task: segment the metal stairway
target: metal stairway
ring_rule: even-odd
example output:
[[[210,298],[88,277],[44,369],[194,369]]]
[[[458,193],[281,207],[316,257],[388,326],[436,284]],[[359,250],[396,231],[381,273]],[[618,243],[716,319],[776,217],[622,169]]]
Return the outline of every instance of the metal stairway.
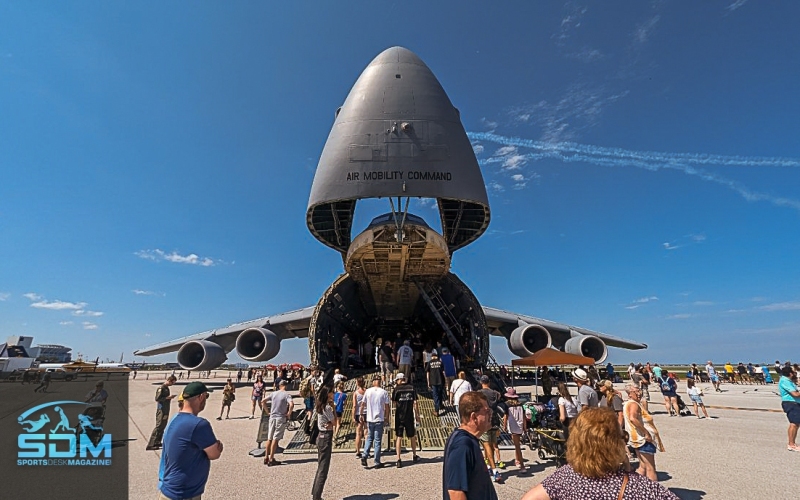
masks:
[[[426,286],[419,282],[415,281],[421,295],[431,310],[439,324],[441,325],[448,339],[451,346],[459,355],[462,359],[467,356],[453,332],[454,329],[458,334],[460,338],[464,338],[463,332],[457,320],[453,315],[438,290],[432,285]]]

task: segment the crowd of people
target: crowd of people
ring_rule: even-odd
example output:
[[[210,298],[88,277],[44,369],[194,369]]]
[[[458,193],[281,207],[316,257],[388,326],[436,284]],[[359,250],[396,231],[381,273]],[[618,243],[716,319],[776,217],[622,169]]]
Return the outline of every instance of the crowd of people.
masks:
[[[474,387],[470,380],[473,374],[460,371],[446,347],[439,346],[424,357],[424,370],[416,370],[414,359],[402,351],[409,345],[402,343],[396,351],[388,342],[389,349],[379,352],[380,372],[367,378],[357,376],[352,396],[345,391],[346,377],[337,369],[325,379],[319,369],[312,366],[299,383],[310,441],[317,446],[318,465],[311,491],[313,500],[321,500],[331,464],[331,455],[346,406],[350,405],[355,432],[356,456],[366,470],[385,468],[381,443],[385,428],[391,426],[395,435],[395,467],[404,467],[402,439],[409,439],[411,464],[419,462],[417,431],[421,417],[414,380],[422,375],[432,397],[435,415],[454,410],[461,424],[447,438],[443,459],[442,494],[444,499],[497,499],[494,483],[502,483],[505,465],[500,458],[498,440],[501,429],[510,434],[514,447],[514,464],[521,472],[526,470],[521,444],[529,422],[513,386],[497,392],[495,380],[485,374],[477,374]],[[543,499],[638,498],[671,499],[678,498],[658,483],[655,454],[666,451],[652,414],[651,387],[661,392],[666,413],[671,416],[688,414],[678,392],[677,375],[656,364],[629,364],[622,392],[614,385],[622,381],[611,364],[599,371],[593,367],[576,367],[570,374],[578,393],[571,394],[566,381],[556,382],[556,417],[566,438],[566,464],[524,495],[523,500]],[[200,381],[188,383],[178,397],[179,413],[170,420],[171,385],[177,380],[172,375],[156,390],[156,424],[146,449],[163,449],[159,474],[159,490],[162,499],[200,498],[212,460],[220,457],[223,448],[206,420],[197,416],[205,407],[209,389]],[[287,389],[292,378],[273,374],[276,389],[268,393],[261,373],[255,372],[250,395],[252,419],[257,407],[270,415],[263,463],[269,467],[282,464],[275,457],[294,409],[293,396]],[[718,391],[723,380],[730,383],[756,383],[770,376],[767,366],[752,375],[743,363],[745,377],[721,376],[710,360],[701,372],[694,363],[686,373],[686,395],[690,398],[696,418],[709,418],[699,383],[707,381]],[[800,418],[800,391],[797,387],[797,365],[776,363],[782,407],[789,421],[787,450],[800,451],[796,441]],[[237,386],[229,377],[222,391],[222,404],[217,421],[229,416]],[[541,381],[549,380],[546,395],[550,397],[555,380],[546,368]],[[381,361],[380,352],[386,352],[386,361]]]

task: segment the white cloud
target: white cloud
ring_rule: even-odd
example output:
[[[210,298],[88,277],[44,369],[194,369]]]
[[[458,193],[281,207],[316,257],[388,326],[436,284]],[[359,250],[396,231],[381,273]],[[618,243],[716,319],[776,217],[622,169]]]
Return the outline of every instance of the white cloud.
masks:
[[[629,305],[624,307],[629,310],[633,310],[638,308],[647,303],[660,300],[655,296],[649,296],[633,300]]]
[[[96,324],[86,321],[85,320],[82,324],[84,329],[87,330],[95,330],[99,328]]]
[[[135,252],[135,255],[143,259],[150,260],[157,262],[164,261],[183,264],[198,265],[202,267],[211,267],[223,263],[222,261],[213,259],[208,257],[200,257],[193,253],[186,255],[182,255],[174,251],[170,253],[165,252],[159,249],[152,250],[142,250]]]
[[[68,325],[72,325],[73,323],[73,321],[62,321],[58,324],[63,326]]]
[[[487,128],[491,130],[493,130],[497,128],[498,124],[496,121],[491,121],[484,117],[480,120],[483,125]]]
[[[674,245],[668,242],[665,242],[661,245],[667,250],[672,250],[680,248],[680,246],[678,245]]]
[[[514,155],[507,157],[503,163],[502,168],[504,170],[517,170],[522,168],[528,162],[527,158],[523,155]]]
[[[523,174],[515,174],[511,176],[512,180],[516,181],[517,182],[521,182],[526,180]]]
[[[484,150],[484,146],[481,144],[477,144],[477,143],[472,145],[473,149],[474,152],[476,156],[482,154]]]
[[[667,319],[686,319],[692,317],[692,315],[690,314],[683,313],[681,314],[676,314],[669,316],[667,316]]]
[[[0,301],[6,301],[11,295],[10,293],[0,293]]]
[[[800,301],[796,302],[786,302],[769,304],[758,308],[760,310],[771,312],[778,311],[789,311],[800,310]]]
[[[144,337],[151,337],[151,334],[150,333],[146,333],[145,332]]]
[[[502,192],[506,189],[503,186],[496,181],[492,181],[486,186],[491,190],[497,192]]]
[[[495,151],[494,156],[506,156],[517,153],[517,147],[513,146],[503,146]]]
[[[643,44],[647,42],[650,36],[656,25],[660,19],[660,15],[655,15],[647,21],[637,26],[633,34],[635,42],[639,44]]]
[[[746,4],[748,0],[736,0],[735,2],[731,4],[726,7],[727,10],[732,12],[738,9]]]
[[[706,240],[706,236],[703,234],[692,234],[688,236],[694,241],[698,243],[702,242]]]
[[[88,304],[84,302],[76,303],[58,300],[49,301],[45,300],[40,300],[42,301],[32,303],[31,307],[44,309],[55,310],[79,310],[85,308]]]
[[[102,312],[79,309],[72,312],[72,315],[76,316],[91,317],[98,317],[103,315],[104,313]]]
[[[588,47],[584,47],[580,49],[566,54],[568,58],[581,61],[587,63],[589,63],[601,60],[605,57],[603,53],[599,50]]]
[[[159,292],[146,290],[137,289],[133,289],[132,292],[133,293],[137,295],[154,296],[163,296],[167,295],[163,292]]]
[[[42,296],[39,295],[34,293],[27,293],[23,294],[23,297],[27,298],[32,301],[36,301],[42,299]]]
[[[715,305],[715,303],[711,301],[696,301],[691,305],[702,307],[706,306],[710,306]]]

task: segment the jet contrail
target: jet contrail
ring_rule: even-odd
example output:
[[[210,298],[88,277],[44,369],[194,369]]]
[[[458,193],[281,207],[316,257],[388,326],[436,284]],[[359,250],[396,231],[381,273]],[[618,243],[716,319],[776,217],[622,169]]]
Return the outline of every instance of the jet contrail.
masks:
[[[503,136],[494,133],[476,132],[467,132],[468,137],[473,141],[480,140],[499,144],[533,149],[545,154],[555,151],[565,154],[581,154],[591,156],[615,158],[620,161],[629,160],[639,160],[649,162],[661,162],[666,163],[677,162],[686,164],[761,167],[800,167],[800,159],[776,157],[758,157],[748,156],[661,152],[628,150],[621,148],[611,148],[567,142],[550,143],[515,137]]]
[[[550,143],[515,137],[504,136],[488,132],[466,132],[471,141],[484,141],[509,146],[532,149],[536,152],[521,155],[524,159],[534,161],[546,158],[551,158],[566,162],[582,162],[602,166],[617,167],[628,166],[654,171],[662,169],[673,169],[727,187],[749,201],[766,201],[777,206],[788,207],[800,211],[800,201],[759,192],[753,191],[741,183],[695,167],[699,165],[706,166],[779,167],[800,167],[800,159],[777,157],[761,157],[641,151],[595,146],[568,142]],[[505,157],[494,157],[482,161],[483,165],[505,161]]]

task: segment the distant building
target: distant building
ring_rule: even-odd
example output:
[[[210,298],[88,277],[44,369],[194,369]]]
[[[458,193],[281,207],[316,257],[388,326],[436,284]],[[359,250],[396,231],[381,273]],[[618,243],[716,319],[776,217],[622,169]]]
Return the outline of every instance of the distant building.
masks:
[[[67,363],[72,361],[71,354],[71,348],[61,345],[45,344],[32,347],[33,337],[29,336],[10,336],[7,340],[5,344],[0,344],[0,356],[15,357],[26,357],[35,358],[39,362],[62,363]]]
[[[72,361],[71,352],[71,348],[65,346],[52,344],[43,344],[35,347],[34,349],[38,349],[38,354],[36,358],[39,362],[50,363],[68,363]]]

